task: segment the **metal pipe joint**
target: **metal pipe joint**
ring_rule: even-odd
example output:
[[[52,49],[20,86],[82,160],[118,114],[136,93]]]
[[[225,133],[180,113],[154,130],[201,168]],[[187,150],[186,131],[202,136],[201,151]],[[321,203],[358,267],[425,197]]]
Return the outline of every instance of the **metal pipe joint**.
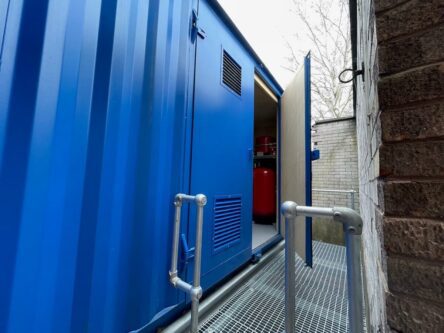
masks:
[[[298,205],[295,202],[291,201],[287,201],[283,203],[281,207],[281,211],[285,218],[293,218],[297,216],[297,209]]]
[[[189,293],[190,297],[192,301],[199,301],[202,296],[203,292],[201,286],[197,286],[199,287],[192,287]]]
[[[207,197],[205,195],[201,194],[197,194],[195,197],[195,201],[198,207],[202,207],[206,205],[207,201]]]
[[[170,281],[174,286],[175,284],[175,282],[178,277],[178,273],[176,269],[175,271],[169,271]]]
[[[352,209],[344,207],[334,207],[333,210],[334,211],[333,218],[336,221],[342,223],[344,228],[344,232],[348,232],[354,235],[361,235],[362,233],[363,224],[361,216],[357,212]]]
[[[174,202],[175,207],[182,206],[183,202],[195,202],[198,207],[202,207],[206,205],[207,201],[207,197],[206,196],[202,194],[197,194],[196,196],[186,195],[188,194],[178,193],[180,194],[176,194]]]
[[[171,277],[170,280],[171,284],[176,288],[185,292],[189,294],[191,294],[191,290],[193,289],[193,286],[179,278],[178,276],[174,276],[176,277]]]

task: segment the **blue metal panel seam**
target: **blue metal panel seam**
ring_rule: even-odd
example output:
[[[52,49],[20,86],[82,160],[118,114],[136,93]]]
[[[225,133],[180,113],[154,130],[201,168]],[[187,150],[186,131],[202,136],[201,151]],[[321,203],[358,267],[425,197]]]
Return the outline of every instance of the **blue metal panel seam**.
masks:
[[[17,45],[17,50],[11,89],[11,95],[8,107],[9,111],[4,129],[5,133],[5,140],[0,173],[0,202],[2,203],[0,241],[4,249],[0,254],[0,260],[3,272],[0,276],[0,309],[6,309],[0,312],[0,328],[6,328],[8,324],[9,306],[11,299],[14,277],[13,273],[18,247],[23,202],[25,193],[27,168],[29,160],[29,151],[31,143],[31,135],[38,90],[38,79],[40,72],[40,63],[42,55],[48,0],[38,2],[26,2],[23,6]],[[29,53],[36,56],[29,58]]]
[[[1,69],[2,59],[4,44],[4,37],[5,37],[8,20],[8,17],[10,5],[10,0],[7,0],[0,4],[0,71]]]

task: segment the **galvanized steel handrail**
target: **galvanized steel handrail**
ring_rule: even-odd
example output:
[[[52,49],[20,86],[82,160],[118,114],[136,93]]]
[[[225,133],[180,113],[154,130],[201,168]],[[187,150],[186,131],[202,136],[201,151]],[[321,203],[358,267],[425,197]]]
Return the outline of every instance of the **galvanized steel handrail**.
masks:
[[[299,206],[294,202],[290,201],[285,201],[281,207],[281,211],[285,218],[285,322],[286,333],[295,333],[295,298],[296,294],[295,283],[295,255],[296,251],[295,246],[295,225],[297,216],[324,217],[330,217],[335,221],[343,224],[346,244],[347,277],[350,331],[353,333],[364,333],[363,319],[363,303],[360,249],[362,229],[362,220],[358,213],[349,208],[339,207],[327,208]]]
[[[202,295],[202,289],[200,285],[201,273],[202,238],[203,222],[203,208],[207,202],[206,196],[202,194],[198,194],[194,196],[183,194],[177,194],[174,201],[175,209],[175,216],[174,231],[172,247],[172,252],[171,267],[169,273],[171,283],[174,287],[188,293],[192,301],[191,318],[191,333],[197,333],[198,329],[198,315],[199,301]],[[196,203],[197,206],[195,252],[194,259],[194,266],[193,285],[189,284],[178,277],[178,258],[180,231],[181,212],[182,204],[187,201]]]

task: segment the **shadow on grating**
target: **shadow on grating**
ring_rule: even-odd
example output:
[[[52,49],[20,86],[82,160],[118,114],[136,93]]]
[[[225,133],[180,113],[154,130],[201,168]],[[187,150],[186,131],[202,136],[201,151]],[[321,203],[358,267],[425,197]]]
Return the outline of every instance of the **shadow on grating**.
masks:
[[[296,267],[296,319],[295,326],[297,332],[348,332],[346,274],[345,247],[318,242],[314,242],[314,260],[313,269],[306,267],[302,260],[298,260]],[[212,333],[229,333],[233,332],[252,333],[262,332],[267,333],[284,332],[284,251],[275,257],[275,258],[217,307],[200,325],[199,332]]]

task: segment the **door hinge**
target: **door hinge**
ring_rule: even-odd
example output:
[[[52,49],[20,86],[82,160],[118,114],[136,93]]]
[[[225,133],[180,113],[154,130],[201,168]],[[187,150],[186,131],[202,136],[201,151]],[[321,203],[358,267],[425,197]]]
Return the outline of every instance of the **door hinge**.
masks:
[[[193,10],[192,13],[192,40],[194,41],[196,38],[198,36],[205,40],[206,37],[206,32],[200,27],[198,23],[199,19],[196,10]]]

